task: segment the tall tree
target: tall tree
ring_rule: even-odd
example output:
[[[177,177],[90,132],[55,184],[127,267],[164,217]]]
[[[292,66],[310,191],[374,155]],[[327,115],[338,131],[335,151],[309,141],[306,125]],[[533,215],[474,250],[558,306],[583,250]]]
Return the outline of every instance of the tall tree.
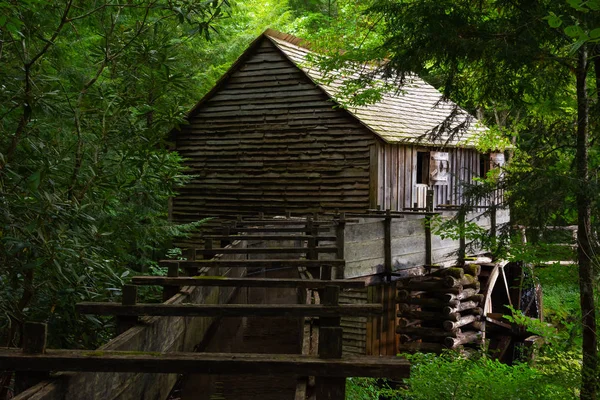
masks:
[[[573,0],[556,1],[524,0],[457,1],[449,0],[373,0],[360,3],[369,8],[361,20],[372,24],[362,29],[344,29],[344,21],[352,18],[339,17],[335,24],[340,40],[330,40],[331,57],[319,61],[324,71],[335,71],[357,61],[379,60],[381,67],[347,83],[349,90],[369,82],[369,78],[382,73],[400,87],[410,75],[415,73],[442,90],[444,97],[451,98],[505,132],[509,131],[530,154],[520,151],[506,182],[511,185],[508,200],[515,204],[515,215],[521,223],[540,224],[557,221],[578,224],[578,261],[583,333],[582,399],[597,398],[598,350],[594,291],[597,279],[594,269],[597,240],[592,234],[592,227],[597,227],[600,215],[597,183],[589,177],[590,170],[597,171],[597,136],[600,113],[599,89],[600,85],[600,2]],[[318,39],[321,32],[330,33],[330,25],[326,25],[310,38]],[[340,46],[340,41],[351,38],[351,46]],[[356,95],[350,102],[365,101]],[[339,55],[340,47],[347,51]]]
[[[576,204],[578,231],[578,260],[583,332],[583,361],[581,395],[583,399],[597,399],[598,349],[594,287],[596,280],[593,267],[596,244],[592,235],[592,199],[589,175],[590,121],[596,123],[596,117],[590,119],[590,92],[587,81],[594,81],[600,74],[596,43],[600,34],[597,13],[600,8],[600,2],[571,0],[567,2],[519,0],[475,1],[448,1],[375,0],[370,12],[382,19],[380,34],[384,42],[374,50],[388,59],[382,72],[401,81],[412,72],[425,77],[434,77],[446,97],[451,97],[468,106],[492,109],[497,103],[509,108],[523,110],[530,122],[540,121],[539,104],[551,104],[549,120],[561,120],[563,128],[569,121],[574,127],[560,133],[575,140],[575,177],[577,184],[572,186]],[[556,100],[565,98],[571,95],[572,111],[557,111],[565,104],[557,104]],[[592,91],[593,98],[598,104],[598,91]],[[549,128],[541,118],[541,127]],[[552,108],[559,113],[552,116]]]
[[[194,77],[194,45],[203,43],[227,8],[226,0],[200,3],[176,0],[103,1],[59,0],[46,1],[26,0],[17,2],[0,0],[0,277],[0,342],[10,346],[18,345],[22,323],[28,318],[49,322],[52,344],[62,346],[92,345],[105,338],[97,336],[105,322],[91,318],[82,325],[75,316],[74,303],[84,298],[113,296],[130,268],[143,268],[178,229],[167,222],[167,199],[184,178],[179,156],[169,152],[164,140],[167,130],[181,121],[192,99],[198,95],[197,88],[187,83]]]

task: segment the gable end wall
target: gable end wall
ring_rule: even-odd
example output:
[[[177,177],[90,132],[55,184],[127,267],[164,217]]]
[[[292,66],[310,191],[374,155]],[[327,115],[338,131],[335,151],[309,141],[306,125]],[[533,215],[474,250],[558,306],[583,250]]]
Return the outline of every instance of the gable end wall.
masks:
[[[205,216],[255,214],[260,211],[271,214],[318,212],[335,210],[346,211],[365,210],[369,205],[369,146],[375,143],[374,135],[343,110],[332,108],[334,103],[268,40],[263,39],[248,58],[190,118],[190,123],[176,135],[176,150],[186,159],[185,163],[190,169],[189,173],[197,176],[188,184],[179,190],[179,194],[173,201],[172,215],[174,220],[180,222],[193,221]]]

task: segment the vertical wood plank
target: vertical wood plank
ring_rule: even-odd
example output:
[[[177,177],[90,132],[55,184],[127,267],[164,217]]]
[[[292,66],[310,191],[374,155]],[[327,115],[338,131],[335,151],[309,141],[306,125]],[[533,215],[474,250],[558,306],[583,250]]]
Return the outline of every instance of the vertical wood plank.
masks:
[[[380,286],[381,296],[381,303],[383,308],[383,312],[380,317],[381,318],[380,331],[380,338],[381,336],[380,344],[379,355],[387,355],[388,338],[389,316],[389,303],[388,299],[389,295],[387,288],[387,282]]]
[[[377,207],[379,194],[379,157],[378,144],[376,143],[369,147],[369,157],[370,161],[369,168],[369,207],[373,209]]]
[[[405,206],[405,200],[404,196],[405,188],[405,171],[406,167],[405,162],[404,146],[396,145],[398,156],[398,210],[402,211]]]
[[[367,317],[366,330],[366,355],[374,355],[373,348],[373,330],[374,316],[371,315]],[[373,286],[369,286],[367,289],[367,303],[373,303]]]
[[[398,188],[397,184],[398,168],[397,150],[397,146],[393,145],[388,145],[388,150],[390,153],[391,162],[390,163],[390,209],[395,211],[397,208]]]
[[[374,341],[373,339],[374,347],[373,345],[374,351],[373,355],[380,355],[381,329],[381,315],[377,315],[373,317],[375,322],[374,327]],[[381,304],[382,297],[381,296],[381,286],[374,286],[374,297],[373,302],[377,304]]]
[[[396,311],[395,288],[396,286],[395,282],[390,282],[387,289],[388,291],[388,308],[389,312],[388,319],[388,338],[387,355],[391,356],[395,356],[397,354],[396,349],[396,336],[397,336],[395,331],[396,327],[395,321],[397,312]]]

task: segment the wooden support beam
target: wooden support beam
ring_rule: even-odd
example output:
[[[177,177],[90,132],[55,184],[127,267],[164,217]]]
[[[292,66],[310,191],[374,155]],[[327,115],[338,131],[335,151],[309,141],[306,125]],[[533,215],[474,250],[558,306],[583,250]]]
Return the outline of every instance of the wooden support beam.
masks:
[[[425,265],[432,265],[432,239],[431,222],[432,218],[431,215],[427,215],[426,214],[424,224],[425,222]],[[426,195],[426,212],[434,212],[434,192],[433,188],[428,188]]]
[[[180,288],[179,286],[171,285],[165,285],[163,288],[163,303],[175,295],[179,292]],[[167,277],[171,278],[177,278],[179,275],[179,264],[172,263],[168,265]]]
[[[336,243],[337,253],[336,257],[339,259],[345,259],[345,234],[346,218],[345,213],[341,213],[338,218],[338,222],[336,228]],[[336,268],[336,279],[344,279],[344,268]]]
[[[98,302],[85,302],[76,304],[77,311],[83,314],[137,316],[183,316],[190,317],[194,316],[225,317],[231,316],[298,317],[308,316],[321,317],[364,316],[382,313],[382,306],[377,304],[354,304],[333,306],[319,305],[299,305],[295,304],[277,305],[249,304],[142,304],[128,306],[116,303]]]
[[[196,252],[207,257],[212,257],[216,254],[294,254],[298,254],[315,252],[315,254],[322,253],[337,253],[337,248],[332,246],[325,247],[316,247],[312,248],[298,247],[277,247],[255,248],[221,248],[197,249]]]
[[[215,240],[226,240],[230,241],[237,240],[245,240],[249,241],[260,240],[307,240],[313,237],[312,235],[302,234],[296,235],[292,235],[263,234],[259,235],[207,235],[202,238],[209,238]],[[337,238],[337,236],[320,235],[315,238],[321,241],[335,241]]]
[[[236,224],[237,227],[248,226],[267,226],[271,225],[276,226],[292,226],[296,225],[301,226],[306,226],[307,219],[313,216],[309,216],[306,220],[283,219],[271,220],[247,220],[237,221]],[[313,225],[321,227],[332,227],[335,225],[333,221],[319,221],[313,218]]]
[[[329,285],[338,286],[344,288],[360,289],[365,287],[365,282],[360,280],[327,280],[329,281],[314,279],[286,279],[264,278],[234,278],[215,276],[177,277],[178,278],[147,276],[134,276],[131,281],[134,285],[172,285],[177,287],[184,286],[212,286],[235,287],[263,287],[288,288],[322,289]]]
[[[297,232],[303,234],[306,232],[306,228],[303,223],[303,226],[293,227],[243,227],[245,228],[235,227],[231,228],[231,231],[241,233],[245,232],[260,233],[267,233],[269,232],[277,234],[278,233],[288,233]],[[328,227],[317,227],[314,229],[318,232],[328,232],[332,229]]]
[[[465,207],[461,207],[458,212],[459,234],[459,240],[458,259],[457,261],[458,265],[464,265],[465,261],[466,253],[466,249],[465,226],[465,219],[466,209]]]
[[[323,359],[309,356],[280,354],[274,355],[240,353],[147,353],[110,351],[60,350],[49,350],[44,354],[26,354],[17,349],[0,349],[0,364],[6,370],[29,371],[65,371],[98,372],[163,373],[241,374],[282,375],[337,377],[357,376],[399,379],[409,377],[410,364],[407,360],[397,357],[369,357],[365,356],[347,357],[340,359]]]
[[[391,210],[387,208],[384,221],[384,274],[385,272],[387,282],[391,282],[392,264],[392,253],[391,244],[392,240],[391,233]]]
[[[23,348],[21,354],[34,357],[46,353],[47,331],[47,325],[43,323],[25,322],[23,329]],[[15,390],[16,394],[23,392],[28,388],[35,385],[49,377],[49,370],[36,371],[30,372],[23,372],[27,370],[20,370],[16,372],[15,381]],[[3,367],[1,369],[6,370],[4,362],[0,362]]]
[[[252,260],[209,260],[189,261],[165,260],[160,262],[160,266],[167,266],[172,263],[178,263],[181,268],[196,268],[213,267],[236,268],[268,268],[303,267],[307,268],[316,267],[336,267],[345,265],[345,260],[300,260],[278,259],[256,259]]]
[[[137,324],[138,320],[138,316],[116,316],[116,332],[118,336],[123,333]],[[137,302],[137,288],[135,285],[125,284],[122,289],[122,300],[121,304],[124,306],[134,306]]]
[[[343,343],[343,329],[340,325],[340,317],[334,317],[332,318],[320,318],[318,350],[319,357],[327,359],[339,359],[342,357]],[[345,378],[337,378],[317,376],[317,399],[340,400],[344,400],[345,396]],[[323,292],[321,300],[322,304],[329,306],[335,306],[339,305],[339,300],[340,288],[337,286],[327,286]]]

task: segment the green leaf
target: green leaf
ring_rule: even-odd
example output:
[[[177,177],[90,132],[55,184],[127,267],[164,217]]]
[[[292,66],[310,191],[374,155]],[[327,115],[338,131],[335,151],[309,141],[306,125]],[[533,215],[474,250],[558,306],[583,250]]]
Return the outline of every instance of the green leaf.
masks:
[[[589,33],[589,37],[592,39],[595,39],[600,38],[600,28],[597,28],[593,30]]]
[[[571,26],[567,26],[564,30],[565,34],[573,38],[580,38],[583,32],[582,28],[577,25],[569,25]]]
[[[545,17],[545,18],[548,22],[549,26],[553,28],[557,28],[561,26],[562,25],[562,21],[561,17],[556,15],[555,13],[551,12],[549,16]]]
[[[591,9],[592,10],[596,11],[600,10],[600,0],[588,0],[586,3],[587,7]]]
[[[30,192],[34,192],[37,191],[40,184],[41,178],[41,171],[37,171],[32,174],[32,175],[28,177],[27,181],[27,185]]]

